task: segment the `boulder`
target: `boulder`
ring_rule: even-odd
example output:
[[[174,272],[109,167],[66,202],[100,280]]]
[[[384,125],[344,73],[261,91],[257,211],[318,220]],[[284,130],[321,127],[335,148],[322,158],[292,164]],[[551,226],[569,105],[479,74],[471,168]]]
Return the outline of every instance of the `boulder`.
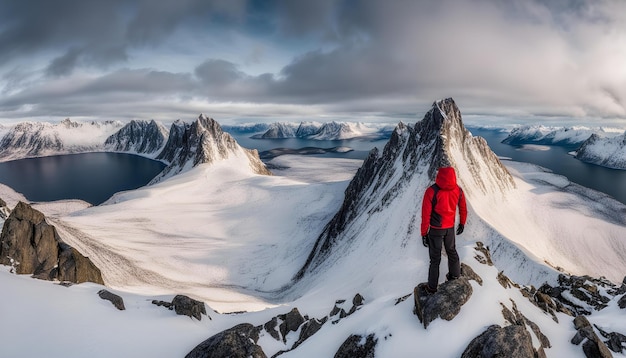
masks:
[[[252,324],[244,323],[221,332],[209,338],[201,343],[185,356],[187,358],[210,358],[239,357],[264,358],[267,357],[260,346],[255,343],[258,341],[258,330]]]
[[[461,308],[469,299],[473,292],[472,286],[464,276],[460,278],[440,284],[437,292],[433,294],[429,294],[423,291],[419,286],[415,288],[414,292],[415,304],[415,312],[425,328],[434,320],[439,317],[446,320],[450,321],[459,313]]]
[[[572,338],[571,343],[579,346],[584,341],[582,348],[584,353],[587,358],[608,358],[613,356],[606,345],[598,336],[593,329],[586,317],[582,316],[578,316],[573,321],[577,331],[576,335]]]
[[[13,265],[17,274],[33,274],[33,277],[41,279],[67,281],[78,283],[89,281],[104,285],[100,271],[88,258],[83,256],[75,249],[63,242],[59,236],[54,226],[47,223],[43,214],[24,202],[19,202],[4,223],[3,229],[0,238],[0,264]]]
[[[211,318],[207,314],[206,307],[204,303],[190,298],[190,297],[183,295],[176,295],[172,301],[170,305],[174,307],[174,311],[179,315],[184,315],[195,318],[201,320],[203,314],[208,316],[210,320]]]
[[[118,310],[125,310],[125,306],[122,298],[121,297],[106,290],[101,290],[97,293],[101,299],[110,301]]]
[[[535,357],[536,353],[532,345],[532,339],[525,327],[518,325],[512,325],[503,328],[497,325],[492,325],[484,332],[472,340],[462,354],[461,358],[504,357]]]
[[[371,334],[366,337],[358,335],[352,335],[346,339],[340,347],[334,356],[336,358],[375,358],[375,349],[377,342],[374,334]]]
[[[626,295],[623,295],[618,301],[618,306],[622,309],[626,308]]]

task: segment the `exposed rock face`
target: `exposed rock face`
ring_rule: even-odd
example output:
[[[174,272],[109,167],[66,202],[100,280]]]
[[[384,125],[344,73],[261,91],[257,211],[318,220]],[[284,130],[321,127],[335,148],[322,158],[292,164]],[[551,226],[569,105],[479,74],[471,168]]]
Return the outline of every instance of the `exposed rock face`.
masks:
[[[114,134],[108,137],[105,142],[105,147],[107,150],[148,154],[156,153],[160,151],[164,145],[167,137],[167,129],[153,120],[150,121],[132,120]]]
[[[270,125],[269,129],[258,138],[267,139],[273,139],[292,138],[296,137],[296,128],[294,124],[284,123],[277,122]]]
[[[118,310],[125,310],[125,307],[123,299],[118,295],[112,293],[106,290],[101,290],[97,293],[101,299],[110,301]]]
[[[414,127],[409,127],[402,123],[397,126],[382,152],[374,147],[346,189],[344,201],[341,208],[323,230],[305,264],[294,278],[301,279],[305,273],[318,267],[328,256],[334,246],[343,245],[350,245],[350,241],[362,236],[360,232],[368,232],[366,218],[377,212],[394,210],[394,202],[401,197],[421,198],[427,186],[434,182],[438,168],[445,166],[452,166],[464,175],[458,175],[458,180],[469,199],[473,195],[487,195],[494,198],[500,198],[510,189],[516,187],[513,178],[489,147],[483,138],[473,137],[463,125],[460,112],[452,99],[446,99],[434,103],[431,109],[420,122],[416,123]],[[420,214],[421,206],[415,205],[408,214],[405,208],[399,209],[398,216],[411,218]],[[412,222],[407,221],[403,231],[410,236]],[[359,227],[353,226],[354,222],[366,222]],[[352,225],[351,232],[345,232]],[[359,217],[366,217],[359,221]]]
[[[5,222],[0,239],[0,264],[12,265],[18,274],[30,274],[39,279],[67,281],[78,283],[90,281],[104,285],[100,270],[87,258],[61,240],[54,226],[48,224],[43,214],[25,203],[19,202]]]
[[[508,326],[503,328],[497,325],[492,325],[484,332],[472,340],[461,356],[463,358],[477,358],[508,357],[535,357],[536,353],[532,345],[532,339],[529,333],[523,326],[515,325]]]
[[[224,132],[216,121],[201,114],[196,121],[190,124],[178,120],[172,124],[167,142],[161,153],[155,158],[171,163],[149,184],[153,184],[203,163],[211,163],[235,156],[242,158],[249,166],[252,172],[265,175],[272,175],[259,158],[257,151],[242,148],[230,134]]]
[[[5,219],[9,216],[11,211],[4,200],[0,199],[0,219]]]
[[[341,345],[339,349],[336,353],[334,357],[337,358],[375,358],[375,349],[377,342],[374,334],[371,334],[366,337],[358,335],[352,335]],[[362,345],[361,341],[362,342],[365,337],[365,341]]]
[[[258,332],[254,326],[248,323],[244,323],[221,332],[204,341],[187,354],[185,358],[209,358],[240,357],[265,358],[267,357],[260,346],[255,343],[258,341]]]

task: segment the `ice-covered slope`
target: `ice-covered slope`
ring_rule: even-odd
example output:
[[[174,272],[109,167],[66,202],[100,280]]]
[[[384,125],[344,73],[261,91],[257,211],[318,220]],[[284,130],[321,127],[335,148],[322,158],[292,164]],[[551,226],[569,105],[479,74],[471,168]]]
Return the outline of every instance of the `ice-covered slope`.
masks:
[[[253,173],[267,175],[271,174],[262,161],[258,158],[258,151],[242,148],[230,134],[224,132],[219,124],[213,119],[201,114],[196,121],[190,124],[179,120],[173,123],[169,132],[168,140],[160,154],[155,158],[170,163],[160,174],[150,182],[153,184],[203,163],[212,163],[231,158],[239,160],[241,166]]]
[[[44,122],[22,122],[11,128],[0,140],[0,160],[10,160],[23,158],[101,150],[105,139],[122,127],[122,123],[118,121],[80,123],[66,119],[56,124]]]
[[[122,152],[130,152],[140,154],[156,156],[162,149],[168,136],[168,130],[162,125],[153,120],[149,121],[136,120],[132,120],[118,131],[107,138],[104,144],[106,150]]]
[[[626,131],[624,134],[612,137],[602,137],[594,134],[582,144],[576,153],[576,158],[586,162],[612,168],[626,170]]]
[[[290,123],[277,122],[270,124],[268,129],[262,134],[253,136],[253,138],[262,139],[277,139],[292,138],[296,137],[296,132],[299,126],[295,123]]]

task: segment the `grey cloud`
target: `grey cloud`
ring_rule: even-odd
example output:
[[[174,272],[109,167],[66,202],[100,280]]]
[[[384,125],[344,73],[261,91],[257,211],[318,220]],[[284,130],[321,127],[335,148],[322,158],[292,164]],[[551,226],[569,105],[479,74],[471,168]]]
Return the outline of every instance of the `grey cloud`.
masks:
[[[212,86],[221,86],[230,84],[238,80],[245,78],[246,74],[239,70],[237,66],[233,63],[228,61],[217,59],[210,59],[195,68],[195,75],[206,84]]]

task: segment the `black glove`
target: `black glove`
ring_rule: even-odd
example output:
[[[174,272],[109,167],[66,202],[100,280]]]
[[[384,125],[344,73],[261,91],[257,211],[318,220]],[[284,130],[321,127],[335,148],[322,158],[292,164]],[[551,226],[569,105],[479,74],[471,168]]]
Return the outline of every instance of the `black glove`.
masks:
[[[457,228],[456,234],[459,235],[463,233],[464,229],[464,224],[459,224]]]
[[[429,246],[429,240],[428,235],[424,235],[423,237],[422,235],[422,241],[424,246],[427,247]]]

